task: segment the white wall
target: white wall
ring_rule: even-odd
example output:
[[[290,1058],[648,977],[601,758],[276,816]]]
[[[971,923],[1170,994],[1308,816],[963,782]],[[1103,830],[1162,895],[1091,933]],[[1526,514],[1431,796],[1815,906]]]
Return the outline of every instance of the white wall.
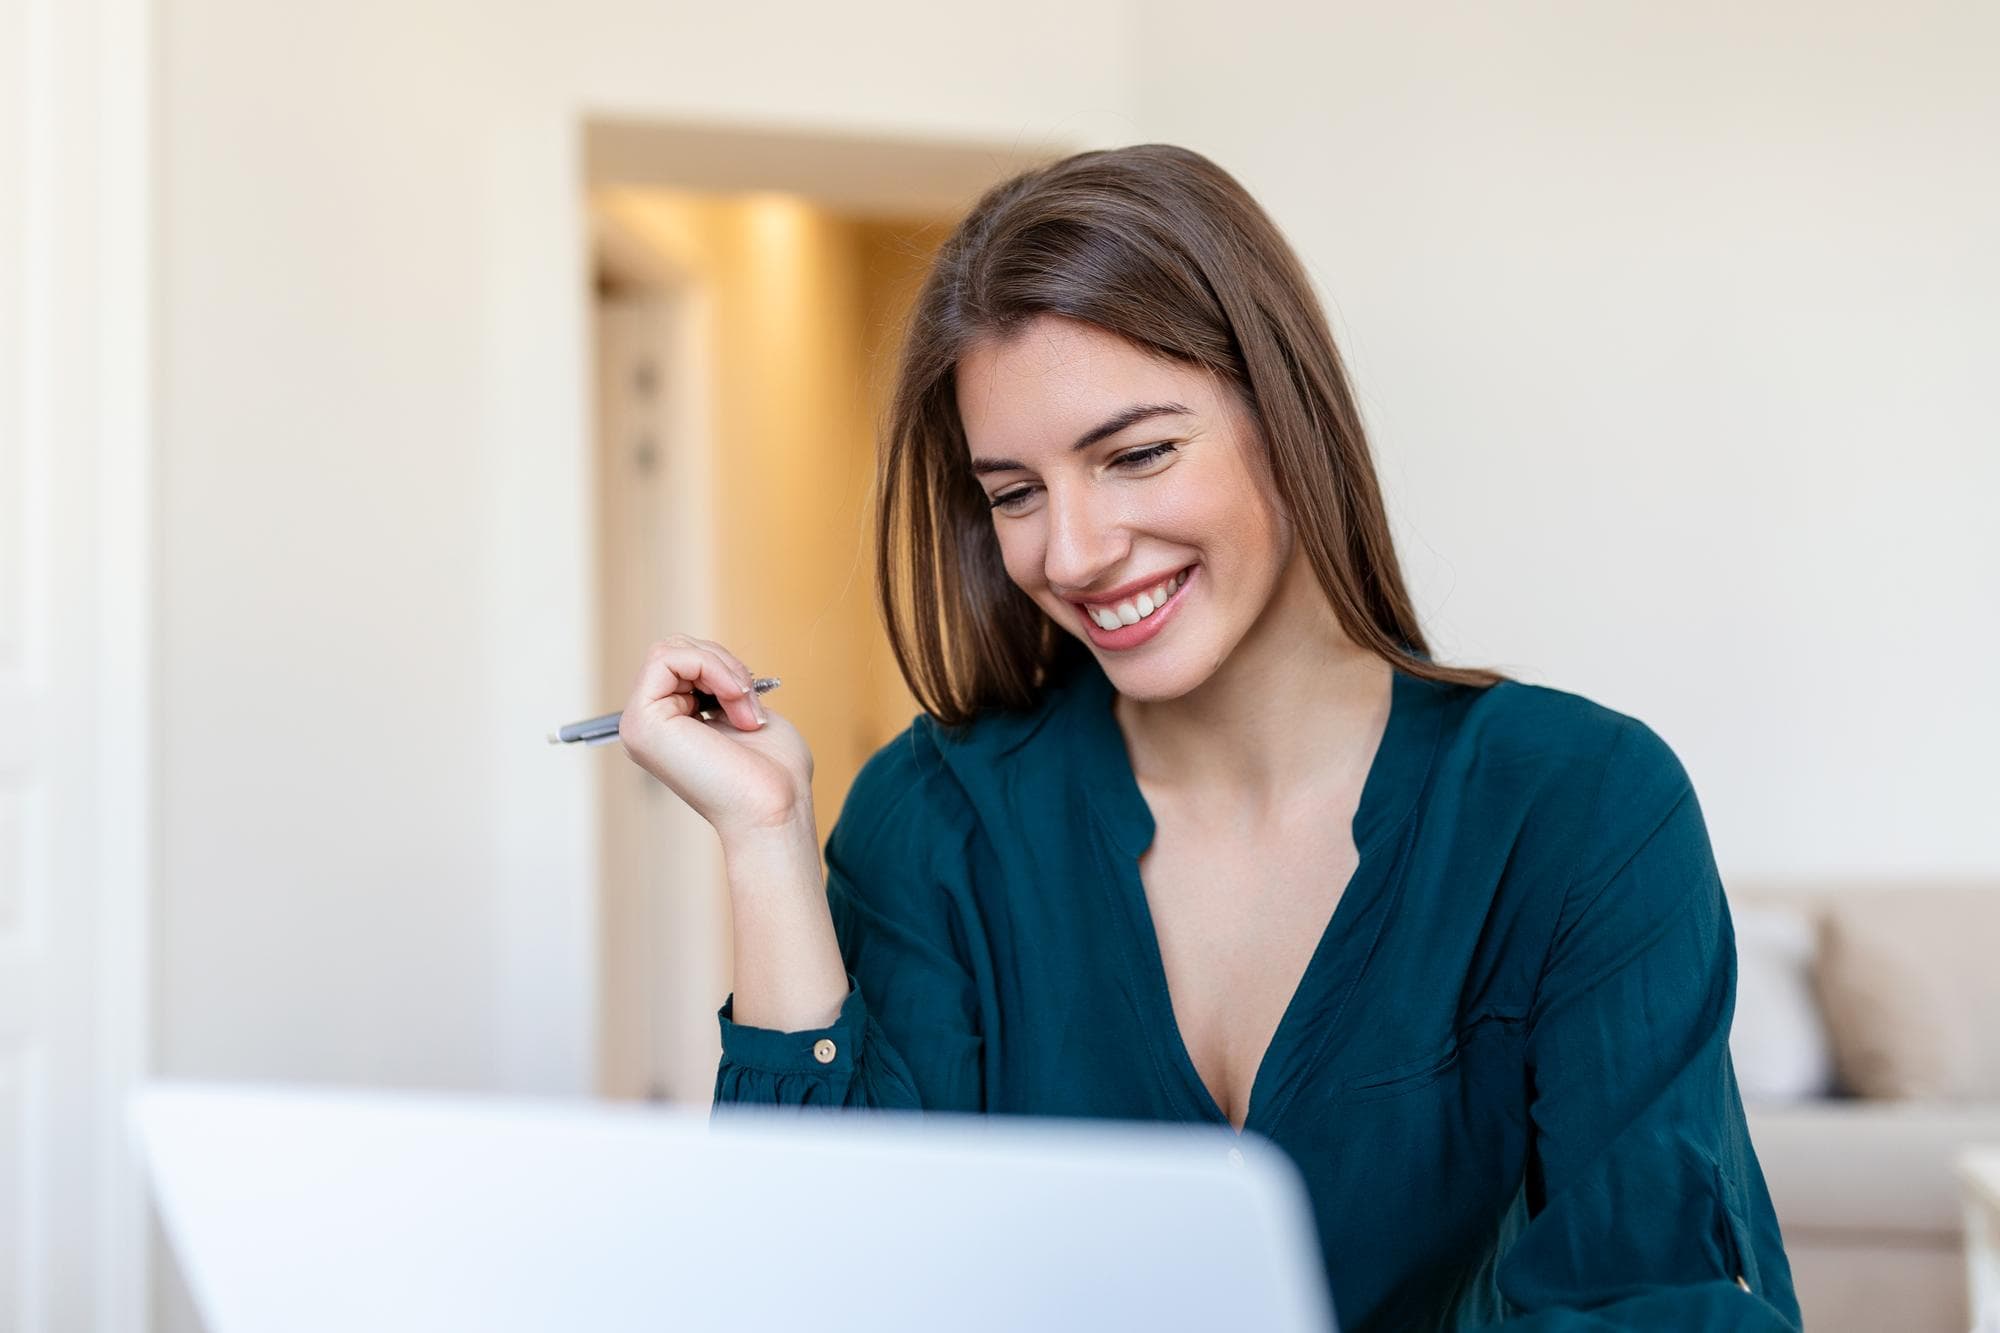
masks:
[[[584,768],[541,744],[550,723],[602,703],[590,693],[581,269],[575,130],[580,110],[1004,141],[1177,139],[1214,154],[1266,199],[1328,291],[1374,429],[1409,568],[1442,652],[1583,691],[1652,722],[1689,761],[1730,874],[1995,871],[1996,602],[2000,457],[1984,398],[2000,346],[2000,190],[1989,150],[2000,137],[2000,15],[1991,9],[1544,6],[1233,8],[1227,25],[1196,3],[1042,5],[1001,23],[921,4],[673,12],[644,4],[273,7],[241,0],[174,0],[162,14],[160,1064],[167,1073],[563,1090],[588,1086],[591,867]]]
[[[1221,26],[1202,4],[1048,6],[1000,25],[926,6],[675,14],[652,5],[311,7],[177,0],[162,15],[162,476],[160,1058],[166,1072],[554,1089],[586,1086],[590,867],[583,768],[539,747],[556,717],[590,707],[580,223],[571,183],[580,109],[1001,140],[1181,140],[1213,154],[1267,200],[1327,290],[1374,428],[1410,571],[1444,652],[1583,691],[1653,722],[1694,770],[1726,869],[1751,875],[1995,870],[1994,693],[2000,454],[1983,400],[2000,345],[1998,14],[1977,6],[1835,15],[1815,5],[1654,9],[1464,5],[1449,14],[1250,3]]]
[[[608,706],[592,687],[584,329],[586,276],[578,128],[584,110],[1013,144],[1125,138],[1127,32],[1115,4],[1037,2],[1011,9],[1006,24],[930,4],[682,6],[625,2],[268,5],[249,0],[167,0],[161,19],[161,473],[159,1065],[166,1074],[578,1092],[591,1085],[592,850],[585,763],[542,742],[549,726]]]
[[[1373,431],[1404,559],[1439,653],[1587,694],[1653,724],[1689,765],[1728,881],[2000,872],[2000,703],[1993,664],[2000,651],[2000,434],[1993,412],[2000,338],[2000,7],[1970,4],[1831,6],[1801,0],[1637,6],[1589,3],[1235,4],[1146,0],[1133,65],[1143,135],[1204,150],[1246,181],[1305,253],[1333,311]]]
[[[273,7],[241,0],[173,0],[162,12],[160,1062],[167,1073],[572,1090],[587,1085],[591,854],[582,766],[541,747],[549,723],[602,703],[590,693],[581,269],[575,130],[581,110],[1010,142],[1178,140],[1212,153],[1268,201],[1327,291],[1373,425],[1410,572],[1443,652],[1583,691],[1653,722],[1691,765],[1727,871],[1760,876],[1995,870],[1996,603],[2000,454],[1983,398],[2000,345],[2000,189],[1989,151],[2000,135],[2000,15],[1988,8],[1490,6],[1236,6],[1226,24],[1187,0],[1016,10],[1006,23],[918,3],[672,11],[652,4]]]
[[[1992,662],[2000,644],[2000,462],[1989,400],[2000,347],[1999,12],[1988,6],[1464,4],[1420,6],[1035,0],[998,11],[927,4],[682,6],[590,0],[272,6],[248,0],[164,0],[160,17],[160,510],[158,1066],[169,1074],[581,1092],[590,1083],[592,858],[586,767],[542,745],[546,727],[606,704],[592,690],[579,114],[590,111],[999,142],[1177,140],[1211,153],[1268,202],[1328,292],[1373,428],[1408,567],[1441,652],[1580,691],[1652,722],[1690,764],[1729,877],[2000,871]]]

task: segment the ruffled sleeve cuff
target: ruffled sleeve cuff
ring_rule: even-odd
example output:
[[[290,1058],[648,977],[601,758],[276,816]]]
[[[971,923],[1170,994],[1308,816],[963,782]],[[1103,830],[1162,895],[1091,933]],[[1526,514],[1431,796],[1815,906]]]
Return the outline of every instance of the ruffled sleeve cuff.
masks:
[[[787,1032],[741,1024],[733,1020],[733,992],[718,1010],[724,1072],[730,1067],[775,1075],[823,1075],[844,1078],[852,1075],[868,1013],[852,972],[847,974],[849,990],[833,1023],[828,1027]]]

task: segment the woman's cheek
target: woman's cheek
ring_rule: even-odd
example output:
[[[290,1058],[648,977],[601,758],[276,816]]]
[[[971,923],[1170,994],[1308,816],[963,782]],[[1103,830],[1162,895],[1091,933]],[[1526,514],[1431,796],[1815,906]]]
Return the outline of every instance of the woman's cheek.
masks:
[[[1004,569],[1012,582],[1032,597],[1043,593],[1040,577],[1037,573],[1038,559],[1035,553],[1023,550],[1019,541],[1011,543],[1003,537],[1000,541]]]

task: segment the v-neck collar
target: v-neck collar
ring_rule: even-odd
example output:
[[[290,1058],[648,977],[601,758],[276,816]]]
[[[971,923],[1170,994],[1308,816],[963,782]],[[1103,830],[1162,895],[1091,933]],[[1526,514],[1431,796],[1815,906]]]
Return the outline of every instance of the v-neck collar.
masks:
[[[1074,759],[1087,778],[1083,789],[1121,851],[1135,861],[1149,847],[1156,832],[1155,820],[1138,784],[1124,736],[1113,711],[1115,689],[1094,656],[1087,656],[1078,666],[1056,711],[1070,715],[1058,721],[1075,740]],[[1364,863],[1399,826],[1415,806],[1432,759],[1439,726],[1439,696],[1446,687],[1396,669],[1393,673],[1390,715],[1367,776],[1352,827],[1357,851]]]
[[[1238,1132],[1270,1130],[1343,1015],[1390,914],[1400,838],[1427,782],[1441,728],[1444,698],[1450,687],[1394,671],[1390,715],[1374,756],[1352,824],[1359,861],[1310,956],[1254,1074],[1243,1129],[1237,1131],[1198,1072],[1174,1012],[1157,931],[1137,862],[1156,834],[1155,820],[1139,786],[1113,708],[1115,690],[1093,655],[1081,662],[1049,712],[1070,741],[1071,759],[1088,805],[1118,855],[1109,864],[1116,880],[1104,886],[1138,935],[1139,981],[1157,1010],[1149,1038],[1193,1115]],[[1293,1045],[1306,1053],[1293,1059]]]

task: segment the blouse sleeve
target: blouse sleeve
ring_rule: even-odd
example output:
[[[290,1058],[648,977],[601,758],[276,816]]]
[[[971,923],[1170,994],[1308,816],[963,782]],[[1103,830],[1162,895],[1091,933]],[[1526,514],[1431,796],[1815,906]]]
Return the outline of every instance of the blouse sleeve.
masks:
[[[981,1012],[962,919],[976,837],[972,812],[919,721],[863,764],[825,846],[828,901],[850,989],[830,1027],[787,1032],[735,1023],[732,993],[718,1011],[722,1049],[714,1092],[716,1111],[728,1104],[971,1111],[985,1110]]]
[[[1528,1219],[1495,1273],[1510,1310],[1509,1333],[1579,1333],[1583,1330],[1795,1330],[1801,1322],[1776,1217],[1750,1140],[1727,1046],[1736,984],[1733,934],[1704,819],[1687,773],[1665,742],[1642,723],[1625,718],[1600,785],[1590,830],[1629,830],[1623,836],[1595,838],[1569,885],[1525,1029],[1532,1150],[1525,1190]]]

